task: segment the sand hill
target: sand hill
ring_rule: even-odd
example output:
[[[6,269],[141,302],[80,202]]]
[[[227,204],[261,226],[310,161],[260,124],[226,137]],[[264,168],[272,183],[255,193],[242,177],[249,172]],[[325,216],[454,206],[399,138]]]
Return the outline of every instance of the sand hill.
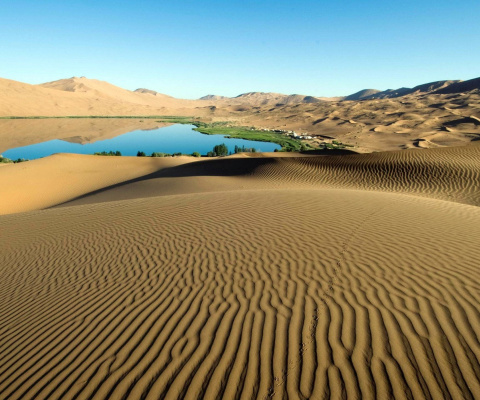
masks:
[[[478,274],[480,227],[480,145],[340,156],[274,157],[270,154],[199,160],[188,157],[160,159],[58,155],[22,164],[1,167],[0,184],[6,195],[0,199],[0,252],[0,398],[130,398],[134,399],[293,398],[477,398],[480,394],[480,292]]]
[[[163,95],[156,96],[146,93],[128,91],[105,82],[91,79],[76,77],[39,85],[31,85],[0,78],[0,116],[46,116],[87,115],[172,115],[183,115],[188,110],[196,109],[195,113],[202,115],[201,107],[206,105],[202,102],[197,102],[189,100],[182,100]]]
[[[279,104],[290,104],[313,103],[321,102],[321,100],[315,97],[295,94],[287,95],[276,93],[252,92],[241,94],[233,98],[224,98],[223,101],[228,104],[242,104],[252,106],[256,106],[269,105],[273,106]]]
[[[228,97],[216,95],[209,94],[211,95],[207,95],[200,98],[199,100],[220,100],[227,99]]]
[[[459,81],[438,90],[434,93],[441,94],[460,93],[475,90],[480,90],[480,78],[476,78],[471,80],[463,81]]]
[[[183,103],[188,104],[187,100],[181,100],[147,89],[138,89],[134,91],[130,91],[113,85],[107,82],[97,80],[93,79],[72,77],[72,78],[41,84],[40,86],[47,88],[84,94],[93,97],[97,100],[111,99],[115,101],[152,107],[180,107],[185,105]]]
[[[390,89],[383,91],[375,91],[375,93],[367,93],[362,97],[365,99],[378,99],[393,98],[405,96],[411,94],[436,93],[442,89],[462,81],[454,80],[445,80],[443,81],[438,81],[419,85],[412,88],[407,88],[403,87],[398,89]],[[464,91],[472,90],[468,89]]]
[[[364,89],[360,91],[345,97],[344,100],[350,101],[354,101],[359,100],[365,98],[372,97],[376,94],[381,92],[380,91],[375,89]]]
[[[283,105],[274,108],[267,106],[257,108],[244,106],[241,110],[230,109],[230,119],[237,118],[259,128],[291,129],[300,132],[307,132],[315,137],[313,143],[331,139],[354,145],[357,151],[380,151],[419,147],[435,147],[464,145],[479,139],[480,95],[474,90],[469,92],[447,95],[425,93],[421,94],[412,93],[403,97],[346,102],[323,102],[312,104]]]

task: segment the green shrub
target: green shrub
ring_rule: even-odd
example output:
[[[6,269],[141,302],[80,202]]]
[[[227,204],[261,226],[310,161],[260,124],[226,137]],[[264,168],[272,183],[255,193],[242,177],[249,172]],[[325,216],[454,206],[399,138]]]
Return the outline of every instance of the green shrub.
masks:
[[[223,142],[222,144],[214,146],[213,150],[213,154],[214,152],[216,156],[224,156],[228,155],[228,148]]]
[[[145,152],[141,151],[138,151],[137,153],[137,157],[144,157],[146,156]]]
[[[103,151],[101,152],[95,152],[94,155],[111,156],[122,156],[122,155],[120,151],[111,151],[109,152]]]
[[[12,163],[13,161],[7,158],[0,156],[0,163]]]
[[[201,157],[201,154],[198,152],[193,152],[192,155],[194,157]]]

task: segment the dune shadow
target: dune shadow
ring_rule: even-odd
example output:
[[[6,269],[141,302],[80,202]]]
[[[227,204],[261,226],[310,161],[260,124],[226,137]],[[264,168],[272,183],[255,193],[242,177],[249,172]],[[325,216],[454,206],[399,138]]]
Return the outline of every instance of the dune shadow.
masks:
[[[53,208],[66,205],[69,203],[108,191],[114,189],[123,187],[132,184],[156,179],[169,178],[177,178],[203,176],[218,177],[224,177],[243,176],[252,174],[258,167],[275,163],[277,158],[248,158],[230,159],[220,159],[191,162],[177,166],[162,168],[152,173],[117,183],[89,192],[66,201],[47,208]]]
[[[152,173],[117,183],[87,193],[47,208],[52,208],[66,205],[73,202],[95,195],[136,183],[167,178],[206,177],[236,177],[253,175],[258,168],[278,163],[282,159],[287,160],[291,160],[298,157],[246,157],[244,158],[229,158],[209,159],[197,161],[170,167],[162,168]],[[327,149],[323,150],[307,151],[299,154],[305,155],[320,156],[324,156],[353,155],[358,153],[353,151],[344,149]]]
[[[460,124],[469,124],[480,125],[480,121],[474,118],[468,117],[464,117],[462,118],[447,122],[444,123],[444,126],[456,126]]]

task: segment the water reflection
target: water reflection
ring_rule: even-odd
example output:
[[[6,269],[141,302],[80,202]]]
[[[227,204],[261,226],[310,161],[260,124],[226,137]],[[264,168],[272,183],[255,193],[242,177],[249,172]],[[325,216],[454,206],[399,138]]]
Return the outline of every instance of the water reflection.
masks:
[[[6,120],[0,121],[0,140],[3,156],[12,159],[22,158],[29,159],[35,159],[57,153],[91,154],[103,151],[120,151],[122,155],[133,156],[142,151],[149,155],[153,152],[176,153],[190,154],[195,151],[204,155],[218,144],[225,143],[233,153],[235,145],[241,147],[254,148],[258,151],[270,152],[280,148],[278,144],[237,139],[227,139],[220,135],[205,135],[192,130],[195,126],[178,124],[173,125],[151,120],[107,119],[46,119],[44,120]]]

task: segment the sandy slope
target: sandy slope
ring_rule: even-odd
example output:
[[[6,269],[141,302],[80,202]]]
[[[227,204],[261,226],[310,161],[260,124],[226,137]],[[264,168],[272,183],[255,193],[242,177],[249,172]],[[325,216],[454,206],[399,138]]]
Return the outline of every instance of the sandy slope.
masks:
[[[273,190],[169,196],[71,207],[1,217],[2,232],[8,232],[8,240],[1,240],[0,391],[2,398],[253,398],[325,398],[329,397],[400,398],[474,398],[480,394],[480,344],[479,284],[476,279],[479,257],[480,213],[477,207],[400,195],[341,190]]]
[[[3,193],[9,194],[0,197],[0,215],[46,208],[85,194],[111,185],[159,171],[163,168],[175,166],[187,161],[194,162],[194,157],[159,158],[94,156],[66,154],[58,154],[49,157],[18,164],[4,164],[0,174],[0,185]]]
[[[149,159],[58,155],[32,162],[1,167],[2,212],[34,211],[0,216],[0,398],[128,398],[135,399],[292,398],[478,398],[480,394],[480,285],[478,278],[480,227],[480,146],[419,150],[340,157],[242,157],[192,162],[192,158]],[[72,202],[47,210],[39,210],[78,197]]]
[[[94,193],[88,193],[65,205],[73,205],[127,199],[186,193],[252,189],[331,188],[347,188],[402,193],[453,201],[480,206],[480,145],[472,145],[467,147],[432,149],[426,151],[414,150],[342,156],[321,157],[277,157],[240,159],[234,158],[200,161],[194,164],[186,163],[170,168],[166,168],[141,178],[104,188]]]
[[[138,116],[147,115],[191,115],[195,109],[195,115],[202,115],[202,109],[207,106],[209,102],[177,99],[166,96],[156,96],[146,93],[132,92],[115,86],[105,82],[83,78],[78,78],[58,81],[56,85],[33,85],[0,78],[0,116],[69,116],[74,115],[78,116],[101,115],[134,115]]]
[[[480,144],[473,144],[469,146],[421,150],[417,149],[391,152],[338,156],[303,156],[285,152],[281,158],[274,153],[252,157],[229,157],[221,159],[197,159],[193,157],[160,158],[110,157],[66,154],[59,154],[41,159],[3,167],[0,176],[0,187],[9,195],[0,197],[0,214],[36,210],[64,203],[71,205],[179,194],[207,192],[253,190],[259,189],[322,188],[346,188],[411,194],[475,205],[480,205]]]

